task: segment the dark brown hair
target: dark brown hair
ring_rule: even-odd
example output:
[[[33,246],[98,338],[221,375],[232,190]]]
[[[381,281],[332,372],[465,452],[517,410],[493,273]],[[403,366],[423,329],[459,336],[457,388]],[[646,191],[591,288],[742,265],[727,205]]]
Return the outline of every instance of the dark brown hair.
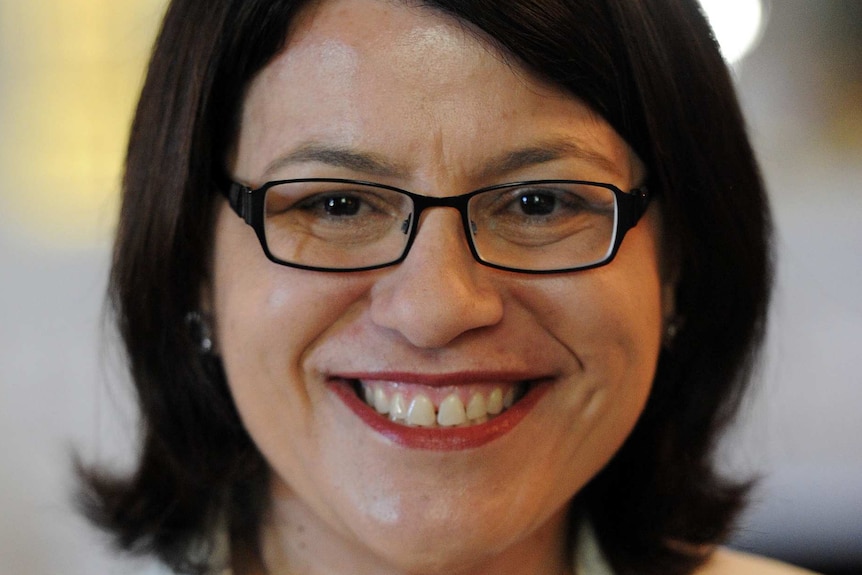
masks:
[[[662,350],[651,398],[632,435],[606,468],[577,497],[577,508],[590,516],[603,547],[618,574],[685,574],[704,559],[695,550],[723,539],[745,494],[744,486],[721,480],[711,459],[718,435],[732,417],[748,380],[762,336],[771,278],[770,224],[765,195],[727,69],[696,0],[441,0],[422,3],[459,19],[516,62],[586,102],[614,126],[646,163],[662,212],[666,248],[678,272],[677,311],[685,320],[671,350]],[[239,421],[218,359],[199,354],[184,324],[185,314],[199,308],[201,291],[206,289],[218,185],[226,156],[234,139],[245,87],[279,50],[302,2],[282,0],[175,0],[170,4],[154,51],[133,126],[127,158],[122,208],[109,291],[142,412],[142,446],[137,468],[130,477],[114,477],[95,468],[82,469],[84,505],[93,519],[114,534],[121,549],[154,553],[178,572],[207,572],[206,549],[221,522],[253,545],[265,499],[266,465]]]

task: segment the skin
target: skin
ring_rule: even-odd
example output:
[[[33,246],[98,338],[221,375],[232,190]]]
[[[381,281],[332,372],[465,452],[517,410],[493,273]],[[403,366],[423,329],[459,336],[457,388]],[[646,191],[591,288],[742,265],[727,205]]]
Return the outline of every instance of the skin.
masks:
[[[252,230],[223,204],[217,217],[211,302],[220,352],[242,420],[272,469],[272,504],[261,534],[262,556],[255,566],[238,566],[237,571],[280,573],[470,574],[569,573],[567,514],[571,498],[606,464],[633,428],[649,393],[659,349],[662,321],[672,310],[671,283],[662,279],[658,214],[655,204],[626,238],[616,259],[605,267],[577,273],[534,276],[494,270],[472,260],[456,211],[436,208],[423,215],[418,236],[406,261],[395,267],[360,273],[322,273],[279,266],[266,259]],[[370,179],[434,196],[456,195],[490,184],[526,179],[579,178],[612,183],[625,190],[638,186],[645,175],[639,160],[610,126],[576,99],[538,81],[452,19],[424,9],[370,0],[331,0],[306,11],[293,28],[286,47],[249,86],[230,170],[236,180],[256,188],[268,180],[316,176]],[[433,374],[508,369],[551,379],[550,390],[511,432],[481,447],[445,452],[406,448],[392,443],[363,423],[325,384],[332,373],[380,370]],[[345,150],[376,160],[372,165],[295,157],[311,147]],[[499,161],[525,149],[540,148],[545,154],[520,163]]]

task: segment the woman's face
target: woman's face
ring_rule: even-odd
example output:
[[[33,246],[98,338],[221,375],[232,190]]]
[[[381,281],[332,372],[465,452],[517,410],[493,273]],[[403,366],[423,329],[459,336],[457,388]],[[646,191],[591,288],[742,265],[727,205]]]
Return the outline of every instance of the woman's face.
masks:
[[[212,299],[218,346],[241,418],[272,470],[273,504],[263,535],[264,558],[269,564],[351,566],[353,572],[386,572],[386,568],[424,572],[466,572],[503,561],[537,571],[565,560],[565,514],[572,496],[606,464],[632,429],[649,393],[659,347],[664,287],[659,274],[658,221],[653,207],[630,233],[612,264],[588,271],[537,276],[496,270],[477,263],[470,254],[457,211],[443,207],[424,212],[411,253],[402,264],[374,271],[343,273],[305,271],[277,265],[266,259],[252,229],[223,204],[217,220]],[[231,167],[235,179],[253,187],[278,178],[333,177],[372,180],[431,196],[452,196],[491,184],[530,179],[583,179],[612,183],[627,191],[643,182],[644,170],[623,139],[579,101],[534,78],[455,21],[431,11],[371,0],[332,0],[306,11],[292,30],[286,47],[249,86]],[[393,422],[360,399],[362,385],[384,396],[387,409],[398,392],[406,406],[430,402],[435,411],[454,394],[468,410],[484,402],[488,422],[430,429]],[[524,396],[495,417],[497,396]]]

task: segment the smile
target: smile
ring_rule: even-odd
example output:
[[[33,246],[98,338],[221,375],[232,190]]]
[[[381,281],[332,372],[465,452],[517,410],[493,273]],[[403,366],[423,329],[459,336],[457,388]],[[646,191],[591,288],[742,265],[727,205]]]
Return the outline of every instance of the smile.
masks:
[[[527,386],[525,383],[504,385],[482,384],[473,384],[464,386],[428,387],[419,391],[418,386],[385,381],[358,381],[360,398],[378,413],[388,417],[391,421],[404,425],[430,428],[478,425],[485,423],[498,416],[523,396]]]
[[[522,379],[512,376],[483,377],[472,374],[439,377],[408,374],[347,374],[328,377],[328,387],[367,426],[393,443],[412,449],[457,450],[479,447],[510,432],[527,416],[551,386],[550,378]]]

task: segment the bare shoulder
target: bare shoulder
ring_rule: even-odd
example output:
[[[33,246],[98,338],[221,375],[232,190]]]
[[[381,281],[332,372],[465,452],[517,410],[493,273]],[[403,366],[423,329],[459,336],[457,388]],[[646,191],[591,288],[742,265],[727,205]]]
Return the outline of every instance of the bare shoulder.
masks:
[[[696,575],[815,575],[813,572],[774,560],[723,548],[718,548],[709,561],[696,571]]]

